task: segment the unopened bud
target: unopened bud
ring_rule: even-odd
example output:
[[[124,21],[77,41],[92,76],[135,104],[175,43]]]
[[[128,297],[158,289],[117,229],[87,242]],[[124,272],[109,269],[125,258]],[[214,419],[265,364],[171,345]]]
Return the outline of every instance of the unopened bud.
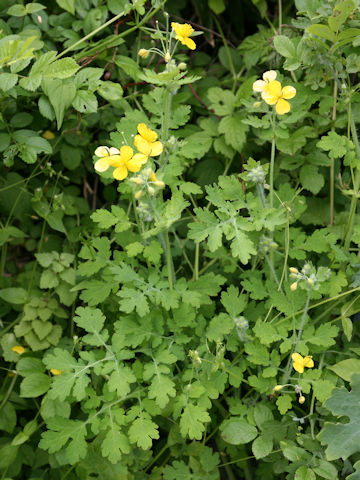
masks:
[[[294,267],[290,267],[289,269],[290,273],[295,273],[295,274],[299,273],[298,269]]]
[[[47,140],[53,140],[55,138],[55,134],[49,130],[46,130],[42,135],[42,137],[46,139]]]
[[[132,182],[138,185],[144,184],[143,183],[143,179],[139,177],[133,177],[129,180]]]
[[[314,280],[312,278],[308,278],[307,283],[308,281],[308,284],[312,287],[314,284]]]
[[[155,192],[155,189],[153,187],[149,186],[148,185],[148,190],[149,194],[153,196]]]
[[[180,70],[186,70],[187,68],[187,64],[184,62],[182,62],[178,64],[179,71]]]
[[[168,63],[170,61],[171,57],[170,53],[167,51],[164,58],[165,62]]]
[[[262,102],[258,101],[256,102],[254,102],[253,107],[255,108],[259,108],[260,107]]]
[[[136,191],[135,198],[136,199],[137,199],[141,198],[142,194],[142,192],[140,189],[137,193]]]
[[[138,51],[138,55],[143,58],[145,59],[149,57],[150,53],[150,51],[146,49],[142,48]]]
[[[277,392],[283,389],[285,387],[282,385],[276,385],[273,389],[274,392]]]
[[[291,284],[290,289],[291,291],[295,291],[297,288],[297,282],[295,282]]]
[[[306,399],[305,400],[305,396],[301,395],[298,400],[299,403],[302,404],[304,403]]]

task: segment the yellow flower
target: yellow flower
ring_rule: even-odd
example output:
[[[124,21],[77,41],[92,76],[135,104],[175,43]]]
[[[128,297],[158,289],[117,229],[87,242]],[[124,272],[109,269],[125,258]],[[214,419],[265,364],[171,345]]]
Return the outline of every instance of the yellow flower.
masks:
[[[46,139],[47,140],[53,140],[55,138],[55,134],[51,131],[49,130],[45,130],[47,131],[43,132],[42,137]]]
[[[106,171],[111,166],[116,168],[113,172],[113,177],[118,180],[124,180],[128,175],[128,171],[133,172],[138,172],[143,164],[146,163],[148,157],[142,154],[133,155],[133,149],[128,146],[124,146],[119,150],[115,148],[102,147],[98,147],[95,152],[95,155],[102,157],[95,164],[95,169],[101,172]]]
[[[263,87],[261,96],[265,102],[269,105],[275,105],[276,112],[280,115],[282,115],[289,112],[291,108],[290,103],[286,100],[293,98],[296,94],[296,89],[291,86],[285,86],[284,89],[279,81],[274,80],[268,83]]]
[[[134,159],[141,160],[145,163],[150,155],[152,157],[160,155],[163,151],[163,144],[159,141],[157,141],[158,136],[156,132],[148,128],[144,123],[139,123],[137,129],[139,134],[135,136],[134,144],[140,153],[137,153],[134,157]]]
[[[183,45],[187,46],[189,49],[194,50],[196,49],[196,45],[194,41],[190,38],[189,37],[194,31],[194,29],[188,24],[180,24],[172,21],[171,25],[176,34],[175,38],[180,41]]]
[[[19,345],[16,345],[11,348],[12,351],[20,355],[21,355],[26,351],[25,348]]]
[[[293,367],[297,372],[302,373],[304,372],[304,367],[311,368],[315,367],[314,366],[314,361],[313,361],[311,356],[302,357],[299,353],[293,353],[292,355]]]
[[[265,86],[270,82],[275,80],[277,75],[277,73],[273,70],[272,70],[265,72],[263,75],[263,80],[258,80],[253,83],[253,90],[257,92],[262,92]]]
[[[61,370],[55,369],[50,369],[50,372],[54,375],[59,375],[63,372]]]

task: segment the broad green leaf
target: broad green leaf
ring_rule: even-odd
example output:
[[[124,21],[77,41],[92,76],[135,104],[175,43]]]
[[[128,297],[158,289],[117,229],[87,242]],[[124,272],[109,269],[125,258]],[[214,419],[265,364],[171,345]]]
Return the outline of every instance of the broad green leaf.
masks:
[[[56,2],[59,6],[73,15],[75,14],[75,0],[56,0]]]
[[[14,87],[16,84],[18,80],[18,75],[17,75],[13,73],[9,73],[3,72],[0,77],[0,89],[3,91],[7,91]]]
[[[211,420],[209,415],[207,411],[203,410],[200,406],[189,403],[185,408],[181,416],[180,423],[180,431],[182,436],[192,439],[200,440],[205,430],[205,423],[207,423]]]
[[[330,461],[340,458],[345,460],[351,455],[360,451],[360,374],[356,373],[352,378],[351,386],[352,388],[350,392],[344,388],[335,388],[332,393],[331,397],[325,402],[325,407],[331,411],[333,415],[340,417],[344,416],[349,418],[349,422],[343,423],[338,423],[326,422],[319,434],[318,438],[323,445],[328,445],[325,452],[327,460]]]
[[[101,449],[103,456],[108,458],[111,463],[117,463],[121,458],[123,453],[126,454],[130,453],[131,449],[126,435],[120,432],[116,425],[112,425],[111,429],[109,429],[102,443]]]
[[[275,48],[280,55],[281,55],[288,58],[289,57],[296,57],[296,48],[292,41],[286,36],[284,35],[278,35],[274,37],[274,44]]]
[[[333,371],[337,375],[343,379],[347,381],[351,381],[351,377],[356,373],[360,372],[360,359],[354,358],[351,358],[344,360],[329,366],[327,368]]]
[[[271,453],[273,449],[273,440],[261,435],[257,438],[256,438],[252,444],[252,450],[254,455],[256,459],[259,459],[265,457]]]
[[[245,419],[238,419],[234,418],[228,421],[227,421],[224,428],[222,428],[222,432],[221,436],[223,440],[230,444],[235,445],[245,444],[253,440],[258,434],[257,429],[253,426],[247,423]]]
[[[147,450],[151,448],[153,439],[159,439],[158,426],[153,422],[152,422],[149,415],[145,413],[143,413],[142,417],[137,418],[131,425],[129,429],[129,439],[131,443],[136,443],[138,447],[142,448],[143,450]]]
[[[47,392],[50,387],[51,381],[49,376],[42,373],[32,373],[24,378],[20,386],[20,396],[26,398],[32,398],[37,397]]]
[[[328,26],[320,24],[312,24],[314,25],[310,25],[307,29],[307,32],[311,34],[325,39],[333,43],[336,41],[336,36],[335,34]]]
[[[76,94],[76,90],[75,86],[71,83],[58,79],[51,80],[47,79],[43,79],[43,87],[44,91],[48,97],[50,102],[54,109],[57,122],[57,127],[59,131],[62,124],[65,113],[72,103],[74,99]]]
[[[9,288],[1,289],[0,292],[0,298],[4,300],[9,303],[16,304],[23,304],[26,302],[27,298],[27,293],[25,289],[18,287],[19,288],[13,287],[15,288]]]

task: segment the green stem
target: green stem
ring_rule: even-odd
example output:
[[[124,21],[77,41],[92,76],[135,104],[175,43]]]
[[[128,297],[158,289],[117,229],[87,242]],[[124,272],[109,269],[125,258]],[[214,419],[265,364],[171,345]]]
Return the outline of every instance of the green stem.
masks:
[[[170,290],[173,290],[173,284],[174,270],[172,258],[168,232],[167,231],[165,235],[166,255],[166,261],[167,265],[168,277],[169,286]]]
[[[270,202],[270,208],[273,208],[274,190],[274,173],[275,153],[276,149],[275,136],[275,123],[276,118],[275,116],[276,114],[274,109],[273,113],[272,122],[272,134],[273,132],[272,139],[271,149],[270,170],[270,192],[269,196]]]
[[[233,82],[232,91],[234,93],[236,89],[237,81],[237,76],[235,68],[233,62],[228,44],[222,29],[220,23],[217,18],[216,15],[213,15],[214,20],[217,26],[217,28],[221,36],[225,50],[227,58],[229,63],[229,67],[233,78]]]
[[[278,30],[280,36],[281,35],[282,27],[282,0],[278,0],[278,20],[279,26]]]
[[[334,195],[335,175],[335,163],[333,157],[330,161],[330,225],[334,224]],[[334,81],[333,96],[332,119],[332,126],[331,130],[334,131],[335,128],[334,125],[336,118],[337,95],[338,88],[337,75],[335,75]]]
[[[195,258],[193,270],[193,280],[198,280],[199,276],[199,255],[200,245],[201,244],[197,243],[195,245]]]
[[[353,194],[351,202],[350,209],[349,217],[345,236],[344,245],[345,251],[348,251],[352,237],[355,220],[356,209],[357,205],[359,188],[360,188],[360,168],[357,167],[356,170],[355,179],[353,187]],[[356,154],[357,158],[360,159],[360,148],[354,118],[352,115],[351,124],[351,132],[353,141],[355,146]]]
[[[102,30],[110,25],[119,19],[124,16],[124,11],[117,15],[85,36],[66,49],[62,52],[57,55],[56,60],[63,56],[67,53],[75,48],[79,45],[92,37]],[[150,10],[148,14],[144,16],[142,20],[138,24],[123,32],[118,35],[119,38],[126,36],[134,31],[140,27],[144,24],[158,12],[163,6],[167,2],[162,2],[162,4],[153,11]]]
[[[294,344],[293,353],[296,353],[297,347],[301,339],[306,320],[307,314],[309,309],[309,305],[311,296],[311,289],[308,293],[303,313],[299,330]],[[290,358],[291,360],[291,356],[289,356],[288,362],[281,383],[282,385],[287,384],[290,376],[291,368],[292,368]]]
[[[168,138],[169,127],[169,123],[171,111],[172,101],[172,96],[173,94],[166,88],[165,94],[164,105],[164,109],[162,121],[162,136],[161,141],[165,144]],[[160,169],[163,170],[163,169],[166,165],[167,161],[167,156],[165,156],[165,152],[163,152],[160,159]]]
[[[0,410],[4,407],[8,400],[15,385],[18,376],[16,373],[13,378],[6,394],[0,406]]]

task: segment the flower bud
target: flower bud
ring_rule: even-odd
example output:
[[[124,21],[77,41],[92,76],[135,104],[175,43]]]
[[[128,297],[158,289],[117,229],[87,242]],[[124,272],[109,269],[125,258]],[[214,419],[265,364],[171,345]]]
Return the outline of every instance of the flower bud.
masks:
[[[51,371],[50,372],[55,376],[59,375],[63,372],[62,371],[54,368],[49,370]]]
[[[260,107],[262,102],[258,101],[256,102],[254,102],[253,107],[255,108],[259,108]]]
[[[291,291],[295,291],[297,288],[297,282],[295,282],[291,284],[290,289]]]
[[[150,53],[150,51],[146,49],[142,48],[138,51],[138,55],[143,58],[145,59],[149,57]]]
[[[290,273],[295,273],[295,274],[299,273],[298,269],[294,267],[290,267],[289,269]]]
[[[305,400],[305,396],[301,395],[301,397],[300,395],[298,401],[301,405],[302,404],[304,403],[306,399]]]
[[[187,68],[187,64],[184,62],[182,62],[178,64],[179,71],[180,70],[186,70]]]
[[[135,198],[136,199],[137,199],[141,198],[142,194],[142,192],[140,189],[137,193],[136,191]]]
[[[42,135],[42,137],[46,139],[47,140],[53,140],[55,138],[55,134],[51,131],[50,130],[46,130]]]
[[[167,51],[164,58],[166,63],[168,63],[170,61],[171,57],[170,53]]]
[[[139,177],[133,177],[129,180],[132,182],[136,184],[136,185],[140,185],[143,184],[143,179]]]
[[[155,189],[153,187],[149,186],[148,187],[148,191],[151,196],[153,196],[155,192]]]
[[[285,387],[282,385],[276,385],[273,389],[274,392],[277,392],[283,389]]]
[[[312,287],[314,284],[314,280],[312,278],[308,278],[307,283],[308,281],[308,284]]]

